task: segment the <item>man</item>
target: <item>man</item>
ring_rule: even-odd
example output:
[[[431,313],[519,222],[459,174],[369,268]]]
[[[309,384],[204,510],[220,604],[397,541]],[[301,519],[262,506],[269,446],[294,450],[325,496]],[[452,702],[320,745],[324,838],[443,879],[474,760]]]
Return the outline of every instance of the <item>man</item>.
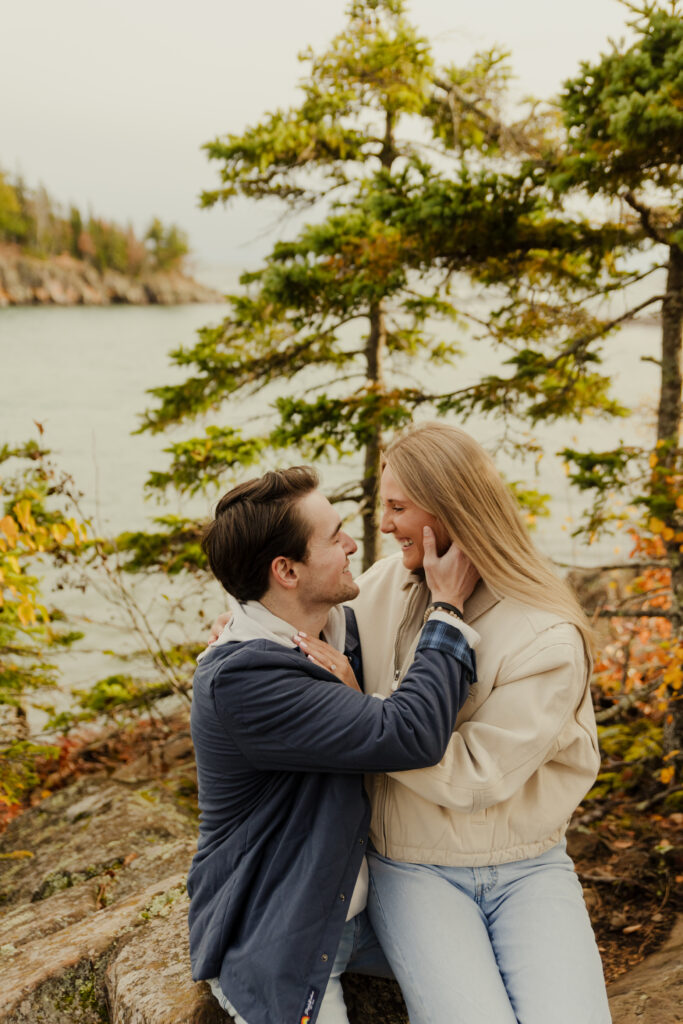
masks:
[[[222,1005],[246,1024],[341,1024],[346,1018],[339,979],[342,970],[377,968],[378,950],[364,912],[368,876],[364,861],[370,810],[362,785],[362,772],[407,770],[439,762],[475,675],[473,654],[451,615],[437,614],[425,625],[412,668],[398,691],[383,701],[361,693],[353,669],[362,682],[362,664],[353,613],[338,606],[358,593],[347,560],[357,546],[341,528],[339,516],[317,488],[316,473],[302,466],[243,483],[222,498],[202,541],[213,572],[239,604],[222,637],[203,655],[195,674],[191,723],[197,761],[201,818],[198,848],[188,877],[190,945],[194,980],[207,979]],[[460,608],[476,583],[476,572],[455,550],[445,577],[458,579],[458,584],[431,584],[434,599]],[[437,563],[432,535],[425,539],[425,571]]]

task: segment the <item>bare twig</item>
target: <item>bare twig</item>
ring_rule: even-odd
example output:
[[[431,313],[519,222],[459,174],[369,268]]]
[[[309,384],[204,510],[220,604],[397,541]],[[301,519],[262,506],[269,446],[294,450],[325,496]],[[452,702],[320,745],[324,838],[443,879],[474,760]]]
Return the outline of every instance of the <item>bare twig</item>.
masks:
[[[637,702],[644,699],[662,685],[662,679],[659,675],[657,678],[646,685],[639,688],[626,695],[610,708],[597,712],[595,716],[597,722],[602,723],[613,720],[618,717],[623,712],[634,706]]]
[[[674,614],[668,610],[646,609],[632,610],[600,608],[596,613],[600,617],[608,618],[621,617],[634,619],[641,618],[660,618],[672,620]]]

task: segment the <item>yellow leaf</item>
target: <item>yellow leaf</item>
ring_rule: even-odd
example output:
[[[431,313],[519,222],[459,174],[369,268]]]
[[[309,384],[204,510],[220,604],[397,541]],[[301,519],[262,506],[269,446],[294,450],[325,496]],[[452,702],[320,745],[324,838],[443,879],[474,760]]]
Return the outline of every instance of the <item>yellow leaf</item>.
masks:
[[[3,532],[12,546],[15,546],[18,536],[19,531],[16,523],[12,516],[7,515],[0,520],[0,528]]]
[[[670,540],[674,537],[674,532],[670,527],[665,527],[662,531],[661,535],[663,540],[668,542]]]
[[[676,502],[676,507],[679,509],[683,510],[683,494],[677,497]]]
[[[54,540],[59,544],[63,544],[69,532],[68,527],[63,523],[55,523],[50,525],[50,532]]]
[[[49,540],[49,532],[43,527],[38,527],[33,534],[33,538],[39,551],[44,550],[45,543]]]
[[[654,534],[659,534],[663,531],[665,527],[665,523],[659,519],[655,517],[651,517],[649,521],[649,527],[650,531]]]
[[[73,518],[69,518],[71,519],[66,520],[66,525],[68,526],[72,533],[76,544],[80,544],[81,540],[81,531],[78,522]],[[85,531],[82,532],[85,538]]]
[[[25,600],[17,607],[17,615],[22,625],[27,626],[36,622],[35,610],[29,602]]]
[[[672,766],[666,766],[660,770],[660,779],[663,784],[667,785],[671,782],[674,777],[675,773],[675,768]]]
[[[31,533],[35,528],[35,522],[31,514],[31,504],[29,500],[24,500],[14,505],[13,510],[18,521],[24,530]]]
[[[47,608],[43,605],[36,605],[36,611],[39,612],[42,618],[45,623],[50,623],[50,615]]]
[[[649,464],[651,468],[655,468],[658,462],[658,460],[657,456],[654,452],[650,454],[649,459]]]
[[[14,850],[7,853],[0,853],[0,859],[17,859],[32,858],[36,855],[31,851],[19,849],[21,850]]]

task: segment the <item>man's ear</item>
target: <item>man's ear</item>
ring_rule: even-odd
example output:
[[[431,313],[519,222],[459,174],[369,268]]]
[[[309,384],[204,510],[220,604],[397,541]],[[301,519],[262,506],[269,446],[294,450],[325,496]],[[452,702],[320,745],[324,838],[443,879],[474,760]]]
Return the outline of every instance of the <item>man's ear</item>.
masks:
[[[295,590],[299,582],[298,563],[290,559],[283,556],[277,556],[271,563],[270,570],[271,580],[271,584],[289,590]]]

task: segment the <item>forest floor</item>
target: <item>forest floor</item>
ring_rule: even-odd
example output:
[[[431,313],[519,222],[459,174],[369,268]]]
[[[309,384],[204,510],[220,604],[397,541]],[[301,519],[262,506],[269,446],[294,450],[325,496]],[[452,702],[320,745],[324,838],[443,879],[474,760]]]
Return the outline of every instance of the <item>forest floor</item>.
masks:
[[[610,983],[659,947],[667,939],[677,916],[683,909],[680,884],[683,880],[683,813],[655,814],[631,802],[606,806],[599,819],[583,825],[582,819],[592,818],[597,809],[580,809],[574,819],[568,835],[568,849],[574,860],[581,882],[604,966],[606,981]]]

